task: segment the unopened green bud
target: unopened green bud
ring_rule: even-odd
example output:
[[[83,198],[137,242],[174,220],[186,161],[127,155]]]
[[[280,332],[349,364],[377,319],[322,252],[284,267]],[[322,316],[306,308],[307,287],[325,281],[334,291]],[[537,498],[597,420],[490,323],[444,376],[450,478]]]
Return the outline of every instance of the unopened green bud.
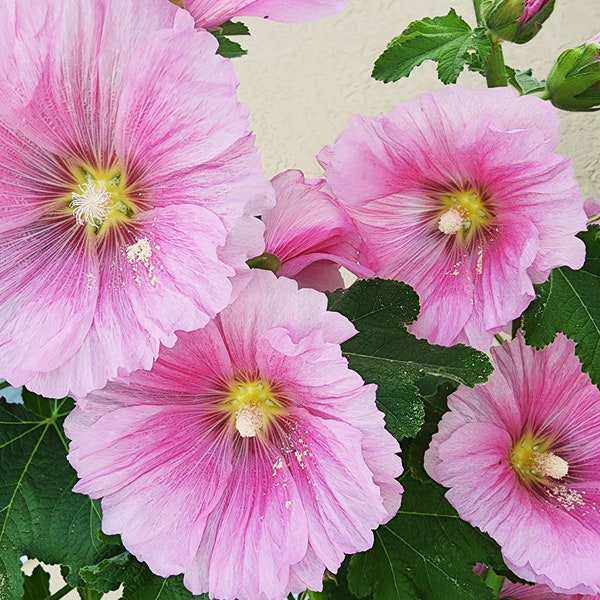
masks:
[[[484,3],[483,11],[486,27],[495,35],[504,40],[520,44],[527,42],[533,38],[541,28],[543,23],[553,11],[555,0],[488,0]]]
[[[600,33],[587,43],[565,51],[559,56],[552,68],[546,80],[545,96],[558,108],[570,111],[592,111],[600,108]]]

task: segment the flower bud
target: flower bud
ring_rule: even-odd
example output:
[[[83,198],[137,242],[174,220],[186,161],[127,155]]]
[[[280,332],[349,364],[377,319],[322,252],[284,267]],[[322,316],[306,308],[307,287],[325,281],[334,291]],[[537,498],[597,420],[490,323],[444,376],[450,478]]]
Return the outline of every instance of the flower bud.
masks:
[[[501,39],[521,44],[529,41],[538,33],[543,23],[553,11],[555,0],[489,0],[484,6],[484,17],[487,28],[494,34]]]
[[[586,43],[574,48],[567,50],[560,54],[547,77],[545,95],[557,108],[572,111],[588,111],[600,109],[600,33]]]

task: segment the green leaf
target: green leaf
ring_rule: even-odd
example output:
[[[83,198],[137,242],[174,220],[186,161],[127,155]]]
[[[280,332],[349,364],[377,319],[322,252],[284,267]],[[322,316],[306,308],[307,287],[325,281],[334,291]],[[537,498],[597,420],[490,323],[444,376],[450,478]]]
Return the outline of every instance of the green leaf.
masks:
[[[439,600],[446,597],[455,600],[493,600],[494,595],[481,578],[473,573],[472,567],[477,562],[504,567],[499,548],[489,537],[460,519],[444,497],[444,489],[436,484],[419,482],[407,475],[401,480],[405,488],[402,508],[395,518],[375,532],[375,545],[370,551],[353,556],[350,562],[349,582],[351,591],[360,598],[372,592],[374,600]]]
[[[392,40],[376,62],[373,70],[372,77],[387,83],[408,76],[414,68],[420,65],[426,60],[432,60],[438,63],[438,76],[444,84],[455,83],[464,67],[472,62],[472,55],[476,53],[481,63],[486,61],[491,51],[491,44],[485,30],[481,28],[473,30],[452,8],[446,16],[427,18],[410,23],[401,35]]]
[[[517,89],[521,95],[525,95],[544,90],[545,88],[545,82],[537,80],[532,74],[532,69],[524,70],[516,70],[507,66],[506,69],[507,77],[511,85]]]
[[[600,276],[600,226],[595,225],[591,225],[587,231],[581,233],[576,236],[583,240],[586,246],[586,259],[582,270]]]
[[[101,600],[103,595],[102,593],[91,589],[85,588],[76,588],[80,596],[81,600]]]
[[[402,449],[403,463],[406,472],[410,472],[411,476],[423,482],[431,482],[431,480],[424,470],[424,454],[430,444],[432,435],[437,431],[439,422],[443,414],[448,411],[447,404],[447,397],[456,390],[457,386],[455,382],[444,381],[437,388],[434,393],[424,398],[425,410],[425,422],[414,439],[402,441]]]
[[[226,36],[245,35],[250,35],[250,32],[248,28],[245,24],[241,22],[237,22],[227,21],[215,30],[222,35]]]
[[[199,595],[194,595],[185,588],[182,576],[172,577],[164,579],[153,574],[145,564],[138,563],[136,572],[129,572],[125,584],[122,600],[189,600],[193,599],[202,600],[210,600],[206,594]]]
[[[424,421],[424,409],[416,382],[428,375],[438,376],[471,386],[484,382],[493,369],[486,355],[471,348],[460,345],[449,348],[434,346],[409,334],[404,326],[416,318],[419,308],[417,294],[408,286],[396,281],[376,279],[357,282],[348,290],[330,295],[330,309],[342,313],[351,320],[360,333],[344,343],[342,348],[351,368],[359,372],[366,382],[378,384],[377,400],[379,406],[386,415],[387,428],[399,439],[416,434]]]
[[[50,587],[49,589],[50,575],[39,565],[37,565],[30,576],[24,576],[24,582],[23,586],[24,590],[23,600],[42,600],[50,596]]]
[[[218,54],[226,58],[236,58],[247,54],[247,51],[238,43],[230,39],[217,31],[210,31],[216,37],[218,44],[217,54]]]
[[[117,589],[122,581],[126,578],[127,571],[131,566],[132,562],[137,562],[126,550],[122,549],[123,551],[111,557],[104,559],[97,564],[84,566],[79,570],[79,574],[82,580],[88,585],[94,589],[103,592],[108,592]]]
[[[230,39],[229,36],[249,35],[250,33],[246,25],[240,22],[227,21],[220,26],[211,31],[218,41],[218,47],[217,54],[227,58],[236,58],[247,54],[247,51],[238,43]]]
[[[598,293],[600,282],[600,226],[593,225],[577,236],[586,244],[586,260],[581,270],[575,271],[565,267],[553,270],[547,282],[537,287],[537,297],[523,314],[522,324],[527,342],[535,347],[540,348],[552,342],[557,332],[561,332],[576,342],[575,351],[581,362],[584,371],[588,373],[595,384],[600,386],[600,297]]]
[[[34,557],[49,564],[61,564],[69,566],[68,581],[74,588],[82,582],[77,575],[80,566],[97,562],[114,550],[98,541],[97,534],[100,524],[100,514],[97,505],[85,496],[72,493],[71,489],[77,480],[76,475],[66,460],[67,444],[62,428],[62,421],[73,405],[71,400],[46,400],[27,392],[24,405],[7,404],[4,400],[0,401],[0,527],[0,600],[12,600],[22,597],[23,589],[20,556]]]
[[[95,589],[106,592],[117,588],[122,581],[124,585],[122,600],[190,600],[194,598],[204,600],[209,600],[207,595],[195,596],[185,588],[182,582],[182,577],[172,577],[165,579],[153,574],[145,564],[140,562],[122,547],[121,552],[94,565],[89,565],[80,569],[80,576],[86,584]]]
[[[535,347],[540,348],[552,342],[557,332],[561,332],[576,342],[575,351],[583,366],[583,370],[589,374],[593,382],[600,386],[600,293],[600,276],[584,270],[574,271],[566,267],[554,270],[546,283],[538,287],[537,296],[523,316],[523,326],[527,342]]]

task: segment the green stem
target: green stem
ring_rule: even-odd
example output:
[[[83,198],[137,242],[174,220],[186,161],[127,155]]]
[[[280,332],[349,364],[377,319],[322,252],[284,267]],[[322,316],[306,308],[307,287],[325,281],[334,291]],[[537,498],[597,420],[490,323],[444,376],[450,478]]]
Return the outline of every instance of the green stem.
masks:
[[[74,588],[68,584],[65,585],[65,586],[47,598],[46,600],[59,600],[65,596],[71,591],[76,588]]]
[[[9,382],[5,381],[0,381],[0,390],[10,387],[11,387],[11,384]]]
[[[507,341],[499,334],[494,334],[495,339],[500,343],[498,344],[501,344],[505,342],[503,341]]]
[[[503,41],[498,38],[488,31],[487,35],[491,43],[491,52],[489,57],[484,66],[486,79],[488,87],[502,87],[508,85],[502,49],[501,45]],[[485,22],[482,8],[483,0],[473,0],[474,10],[478,27],[485,27]]]
[[[488,32],[488,36],[492,46],[490,55],[484,66],[487,84],[489,88],[507,86],[508,82],[507,80],[501,40]]]

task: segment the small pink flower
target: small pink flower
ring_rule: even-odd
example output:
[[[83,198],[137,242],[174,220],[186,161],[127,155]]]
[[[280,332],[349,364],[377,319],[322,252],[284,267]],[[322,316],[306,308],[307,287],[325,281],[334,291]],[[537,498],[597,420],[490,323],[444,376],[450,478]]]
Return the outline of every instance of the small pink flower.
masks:
[[[304,22],[314,20],[334,14],[346,8],[347,0],[183,0],[184,7],[191,13],[195,20],[197,28],[214,29],[233,17],[244,16],[251,16],[286,23]]]
[[[282,264],[276,274],[296,279],[301,287],[310,287],[323,291],[343,287],[344,283],[339,271],[341,265],[362,278],[372,276],[371,271],[360,266],[357,261],[361,240],[351,218],[334,202],[323,179],[306,180],[300,171],[288,170],[274,177],[271,181],[276,193],[276,205],[264,214],[266,252],[274,255]]]
[[[425,455],[425,468],[432,478],[449,489],[446,496],[462,518],[488,533],[500,544],[505,562],[516,575],[526,580],[547,585],[555,592],[569,594],[600,594],[600,571],[597,564],[600,551],[600,486],[600,391],[582,371],[571,340],[560,334],[553,343],[540,351],[526,346],[522,336],[491,350],[495,371],[487,382],[472,389],[461,386],[448,399],[449,412],[444,415]]]
[[[583,204],[569,161],[553,152],[559,138],[559,118],[551,105],[535,97],[520,96],[508,88],[469,90],[450,85],[402,105],[379,117],[355,116],[331,147],[325,148],[319,156],[331,191],[354,220],[366,245],[361,262],[381,277],[400,280],[412,286],[420,296],[421,312],[411,331],[435,344],[450,345],[461,342],[486,350],[491,345],[494,334],[522,313],[534,297],[533,284],[545,281],[553,268],[563,265],[578,269],[584,263],[584,244],[574,235],[587,227]]]
[[[216,40],[205,31],[196,31],[188,13],[163,0],[144,0],[143,11],[135,3],[118,0],[40,0],[25,8],[19,0],[8,0],[0,6],[2,44],[0,67],[0,312],[0,376],[48,396],[80,395],[104,386],[108,378],[139,368],[150,368],[160,344],[173,345],[176,330],[193,330],[205,324],[232,299],[232,277],[246,268],[245,261],[263,250],[262,225],[254,216],[268,207],[273,192],[262,172],[248,127],[247,112],[236,100],[237,79],[230,62],[215,55]]]
[[[356,333],[346,317],[326,310],[326,296],[312,289],[299,289],[294,281],[255,269],[237,299],[202,330],[182,334],[173,348],[163,348],[152,370],[134,372],[128,379],[129,385],[114,382],[83,400],[67,419],[66,432],[72,440],[69,459],[81,479],[74,490],[102,500],[104,532],[121,534],[126,547],[160,576],[184,573],[184,584],[195,594],[205,593],[223,600],[281,600],[287,593],[321,589],[324,569],[335,572],[346,554],[366,550],[374,543],[372,530],[390,519],[399,507],[402,488],[395,478],[401,473],[398,444],[384,428],[383,415],[376,409],[374,385],[365,385],[359,375],[349,369],[338,345]]]

